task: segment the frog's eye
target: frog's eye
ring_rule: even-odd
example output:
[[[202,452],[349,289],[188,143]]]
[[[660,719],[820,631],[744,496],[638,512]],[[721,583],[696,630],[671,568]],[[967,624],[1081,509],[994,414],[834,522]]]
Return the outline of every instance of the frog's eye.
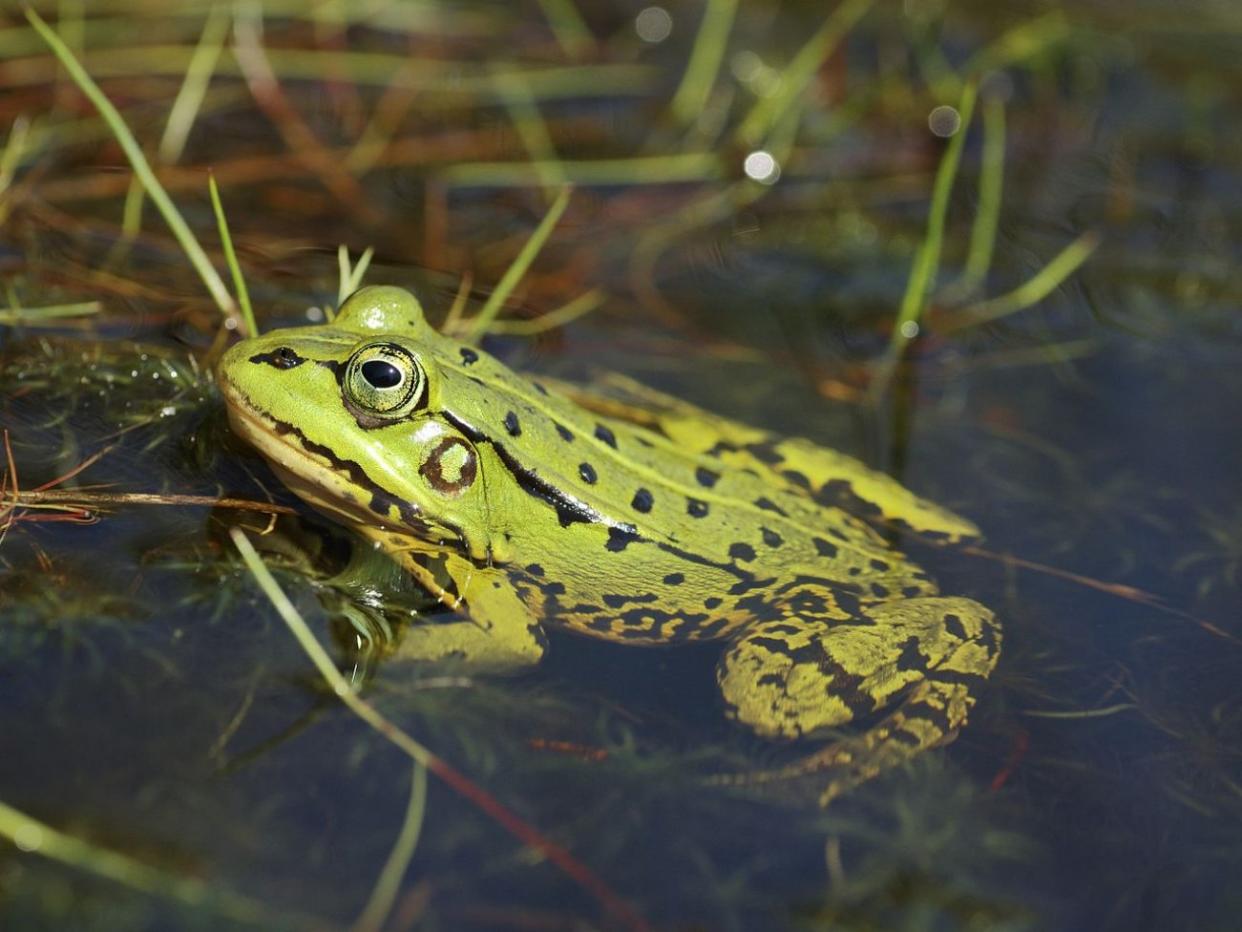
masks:
[[[383,342],[368,344],[356,350],[347,363],[343,381],[343,389],[346,402],[360,415],[381,420],[388,420],[404,417],[419,406],[426,394],[426,376],[424,370],[412,353],[396,343]]]

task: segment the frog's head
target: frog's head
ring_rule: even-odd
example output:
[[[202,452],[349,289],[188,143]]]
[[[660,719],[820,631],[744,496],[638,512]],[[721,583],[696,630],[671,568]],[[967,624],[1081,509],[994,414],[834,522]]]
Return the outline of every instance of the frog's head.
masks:
[[[342,522],[372,529],[380,527],[432,541],[460,542],[479,559],[493,552],[487,529],[487,506],[475,443],[439,413],[436,347],[442,339],[427,325],[416,297],[396,287],[368,287],[353,294],[330,324],[274,331],[236,344],[222,357],[217,374],[234,430],[256,447],[298,495]]]

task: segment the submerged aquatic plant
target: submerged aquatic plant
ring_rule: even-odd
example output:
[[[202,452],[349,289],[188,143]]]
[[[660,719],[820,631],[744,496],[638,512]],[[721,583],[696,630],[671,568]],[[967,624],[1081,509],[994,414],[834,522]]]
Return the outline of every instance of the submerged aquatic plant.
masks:
[[[1242,581],[1242,505],[1230,511],[1198,510],[1196,528],[1199,539],[1195,545],[1174,561],[1174,570],[1195,580],[1195,595],[1202,600],[1223,590],[1236,591]]]

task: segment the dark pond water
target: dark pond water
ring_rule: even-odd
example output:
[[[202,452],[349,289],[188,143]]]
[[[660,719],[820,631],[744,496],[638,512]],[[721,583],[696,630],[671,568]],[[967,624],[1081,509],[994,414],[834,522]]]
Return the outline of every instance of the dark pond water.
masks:
[[[0,926],[17,929],[370,928],[401,929],[1236,929],[1242,862],[1242,492],[1242,367],[1238,13],[1228,4],[844,4],[711,3],[704,5],[568,4],[377,6],[366,14],[337,5],[268,4],[260,44],[252,11],[230,25],[202,4],[172,19],[148,5],[60,5],[63,31],[151,153],[156,151],[196,44],[225,43],[183,150],[161,177],[222,270],[204,170],[214,167],[262,329],[305,322],[338,299],[337,244],[376,251],[364,281],[410,286],[442,322],[462,281],[476,313],[549,207],[540,183],[577,182],[569,208],[501,316],[526,321],[599,288],[596,310],[533,338],[497,328],[482,345],[515,368],[581,382],[615,371],[747,423],[849,452],[980,524],[983,541],[956,549],[885,529],[890,542],[929,569],[943,590],[990,605],[1004,626],[1004,651],[961,736],[819,808],[787,795],[703,780],[796,760],[815,746],[767,743],[727,720],[714,681],[720,645],[633,649],[552,631],[544,663],[510,676],[412,665],[388,655],[412,617],[446,618],[411,582],[353,552],[348,534],[300,503],[229,430],[209,369],[226,340],[217,308],[149,203],[137,239],[122,236],[128,168],[121,151],[18,14],[0,32],[0,124],[9,127],[0,247],[0,409],[21,491],[31,492],[106,451],[58,489],[272,501],[292,508],[261,536],[268,515],[197,502],[95,504],[90,524],[30,501],[0,521],[0,678]],[[434,774],[411,808],[412,760],[334,697],[242,564],[227,531],[242,525],[334,661],[369,703],[590,871],[576,879]],[[936,173],[954,145],[928,128],[954,122],[969,77],[981,85],[946,208],[939,268],[915,336],[885,380],[885,351],[930,219]],[[404,824],[420,831],[386,908],[362,918]],[[681,83],[689,60],[711,74],[713,30],[727,38],[701,97]],[[31,310],[92,300],[95,316],[51,319]]]

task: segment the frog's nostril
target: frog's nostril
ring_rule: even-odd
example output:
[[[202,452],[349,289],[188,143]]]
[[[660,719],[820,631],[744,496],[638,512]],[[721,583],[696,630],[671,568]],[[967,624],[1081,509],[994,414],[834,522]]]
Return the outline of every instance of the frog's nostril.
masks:
[[[294,368],[307,361],[290,347],[284,346],[271,351],[254,355],[249,358],[251,363],[268,365],[278,369],[285,370]]]

